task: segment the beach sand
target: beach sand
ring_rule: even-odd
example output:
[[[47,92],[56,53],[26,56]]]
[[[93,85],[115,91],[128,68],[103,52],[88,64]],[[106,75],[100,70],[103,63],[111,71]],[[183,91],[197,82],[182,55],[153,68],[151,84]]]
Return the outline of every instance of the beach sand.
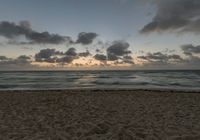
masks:
[[[188,93],[164,91],[160,92],[156,91],[144,91],[140,90],[132,91],[115,91],[93,90],[84,90],[80,91],[76,90],[68,90],[64,91],[0,91],[0,140],[200,140],[200,93]]]

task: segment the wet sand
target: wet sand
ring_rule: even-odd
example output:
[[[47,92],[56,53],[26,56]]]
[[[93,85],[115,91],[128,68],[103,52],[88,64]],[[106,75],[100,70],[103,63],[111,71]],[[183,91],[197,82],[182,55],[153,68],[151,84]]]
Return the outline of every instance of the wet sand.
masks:
[[[200,140],[200,93],[186,93],[166,91],[159,92],[157,91],[144,91],[140,90],[134,91],[114,91],[92,90],[85,90],[81,91],[75,90],[67,90],[65,91],[0,91],[0,140]]]

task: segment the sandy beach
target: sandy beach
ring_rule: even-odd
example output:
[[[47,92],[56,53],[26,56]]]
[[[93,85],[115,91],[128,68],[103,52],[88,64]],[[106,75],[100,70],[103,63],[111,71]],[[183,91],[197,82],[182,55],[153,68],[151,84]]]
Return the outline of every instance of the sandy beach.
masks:
[[[153,91],[144,91],[140,90],[134,91],[115,91],[93,90],[85,90],[81,91],[75,90],[68,90],[64,91],[0,91],[0,139],[3,140],[200,140],[200,93],[188,93],[164,91],[163,92]]]

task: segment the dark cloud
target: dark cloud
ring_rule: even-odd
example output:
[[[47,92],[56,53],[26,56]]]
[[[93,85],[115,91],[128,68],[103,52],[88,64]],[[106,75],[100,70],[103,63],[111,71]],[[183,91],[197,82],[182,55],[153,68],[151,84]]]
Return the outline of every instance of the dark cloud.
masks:
[[[4,61],[8,59],[6,56],[0,56],[0,61]]]
[[[63,53],[59,51],[57,51],[54,49],[42,49],[44,50],[40,50],[40,52],[35,55],[35,61],[38,62],[42,62],[55,63],[57,58],[56,56],[59,55],[63,55]]]
[[[200,54],[200,45],[196,46],[191,45],[193,44],[187,44],[189,45],[185,45],[181,46],[182,51],[183,49],[184,54],[189,56],[195,54]]]
[[[76,42],[76,43],[80,43],[84,45],[87,45],[92,43],[94,39],[99,35],[95,33],[91,33],[81,32],[80,34],[79,32],[78,38]]]
[[[138,56],[137,58],[147,61],[149,63],[156,62],[163,63],[178,62],[182,61],[183,59],[182,60],[181,56],[174,54],[170,55],[161,53],[162,52],[156,52],[154,53],[147,53],[147,55],[143,56]]]
[[[130,64],[132,65],[136,63],[133,62],[133,60],[127,59],[123,59],[123,63]]]
[[[30,56],[22,55],[16,58],[10,58],[5,56],[1,56],[0,61],[0,70],[7,70],[5,71],[10,70],[29,70],[38,69],[38,66],[33,65],[32,62],[33,62]],[[1,59],[2,58],[4,59]]]
[[[76,49],[74,48],[70,48],[66,51],[65,55],[72,56],[77,56]]]
[[[62,57],[63,58],[58,58],[56,61],[56,62],[64,64],[67,63],[69,63],[74,62],[72,61],[78,57],[72,56],[67,56],[69,55]]]
[[[57,34],[51,34],[47,32],[41,32],[43,33],[35,32],[31,32],[31,33],[26,35],[26,37],[30,40],[34,42],[32,43],[36,43],[49,44],[58,44],[63,43],[69,38],[61,36]]]
[[[102,61],[106,61],[107,60],[107,56],[103,54],[97,54],[93,57],[97,60]]]
[[[19,25],[21,25],[19,26],[30,31],[32,30],[31,27],[31,23],[28,21],[20,21]]]
[[[30,57],[25,55],[22,55],[18,57],[18,59],[25,60],[30,60],[31,58]]]
[[[133,59],[132,56],[124,56],[123,59],[132,60]]]
[[[111,46],[107,48],[107,51],[108,61],[116,61],[120,59],[124,61],[124,63],[128,62],[129,64],[128,60],[123,58],[123,57],[127,57],[130,53],[131,55],[131,51],[129,49],[128,51],[129,45],[127,42],[121,41],[114,41]]]
[[[9,39],[12,39],[18,36],[22,35],[26,37],[29,42],[24,42],[21,44],[32,44],[36,43],[49,44],[60,44],[66,42],[72,42],[70,37],[63,36],[56,34],[51,34],[48,32],[38,32],[31,29],[31,24],[27,21],[21,21],[18,26],[17,24],[11,22],[3,21],[4,22],[0,22],[0,35],[5,37]]]
[[[200,1],[198,0],[161,0],[156,2],[157,4],[158,9],[156,14],[152,21],[145,26],[141,31],[141,33],[148,33],[156,31],[174,30],[182,32],[188,31],[186,32],[193,32],[200,33],[200,16],[199,18],[200,12]]]
[[[176,60],[180,61],[184,59],[179,55],[173,54],[172,55],[168,55],[168,59],[172,60]]]
[[[186,62],[192,66],[199,66],[200,68],[200,57],[194,56],[190,56],[189,59],[185,60]]]
[[[107,53],[110,54],[118,56],[123,56],[131,53],[132,52],[128,50],[129,46],[130,45],[126,42],[120,41],[117,41],[113,42],[113,43],[109,48],[108,46]]]
[[[87,50],[88,51],[79,53],[79,56],[82,57],[87,57],[91,55],[89,51]]]
[[[25,55],[23,55],[19,56],[19,57],[15,59],[9,58],[5,56],[0,56],[0,66],[4,66],[3,65],[5,66],[12,65],[30,65],[31,61],[32,62],[30,57]]]
[[[124,63],[130,64],[134,64],[133,59],[133,57],[131,56],[124,56],[122,60],[123,60]]]
[[[93,57],[97,60],[104,61],[114,61],[114,64],[119,64],[126,63],[133,64],[133,58],[130,56],[128,55],[132,53],[129,49],[128,51],[129,45],[127,42],[121,41],[114,41],[107,49],[107,55],[101,54],[97,54]],[[99,48],[98,50],[97,48],[96,52],[100,52]],[[120,62],[118,61],[119,59],[120,61]]]
[[[111,53],[108,53],[107,55],[108,57],[109,62],[110,61],[114,61],[119,59],[120,58],[116,55]]]
[[[29,23],[27,22],[21,22],[21,24],[20,25],[16,25],[15,23],[8,22],[6,21],[2,21],[4,22],[0,22],[0,35],[10,39],[20,35],[27,35],[33,31],[24,23]]]
[[[161,53],[161,52],[158,52],[154,53],[149,53],[145,56],[138,56],[138,58],[150,61],[166,61],[168,58],[168,56],[164,54]]]
[[[16,59],[14,61],[16,64],[21,65],[30,64],[31,60],[31,58],[30,57],[25,55],[22,55],[20,56]]]
[[[102,51],[100,49],[96,49],[96,52],[99,53]]]
[[[77,53],[76,54],[76,49],[74,48],[69,48],[65,53],[60,51],[56,51],[55,49],[46,49],[40,50],[40,52],[35,55],[35,61],[38,62],[56,63],[62,63],[60,64],[71,63],[74,59],[78,59],[79,57]]]

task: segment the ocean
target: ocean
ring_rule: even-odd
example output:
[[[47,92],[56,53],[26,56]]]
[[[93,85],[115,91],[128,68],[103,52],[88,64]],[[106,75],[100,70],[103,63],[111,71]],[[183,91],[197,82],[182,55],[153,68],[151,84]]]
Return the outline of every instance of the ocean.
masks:
[[[175,90],[185,90],[189,91],[191,90],[200,91],[200,71],[196,70],[190,70],[174,71],[176,70],[170,71],[165,70],[157,71],[151,70],[145,71],[147,70],[143,71],[29,71],[7,72],[0,72],[0,90],[49,90],[72,89],[145,89],[155,89],[162,90],[166,89]]]

